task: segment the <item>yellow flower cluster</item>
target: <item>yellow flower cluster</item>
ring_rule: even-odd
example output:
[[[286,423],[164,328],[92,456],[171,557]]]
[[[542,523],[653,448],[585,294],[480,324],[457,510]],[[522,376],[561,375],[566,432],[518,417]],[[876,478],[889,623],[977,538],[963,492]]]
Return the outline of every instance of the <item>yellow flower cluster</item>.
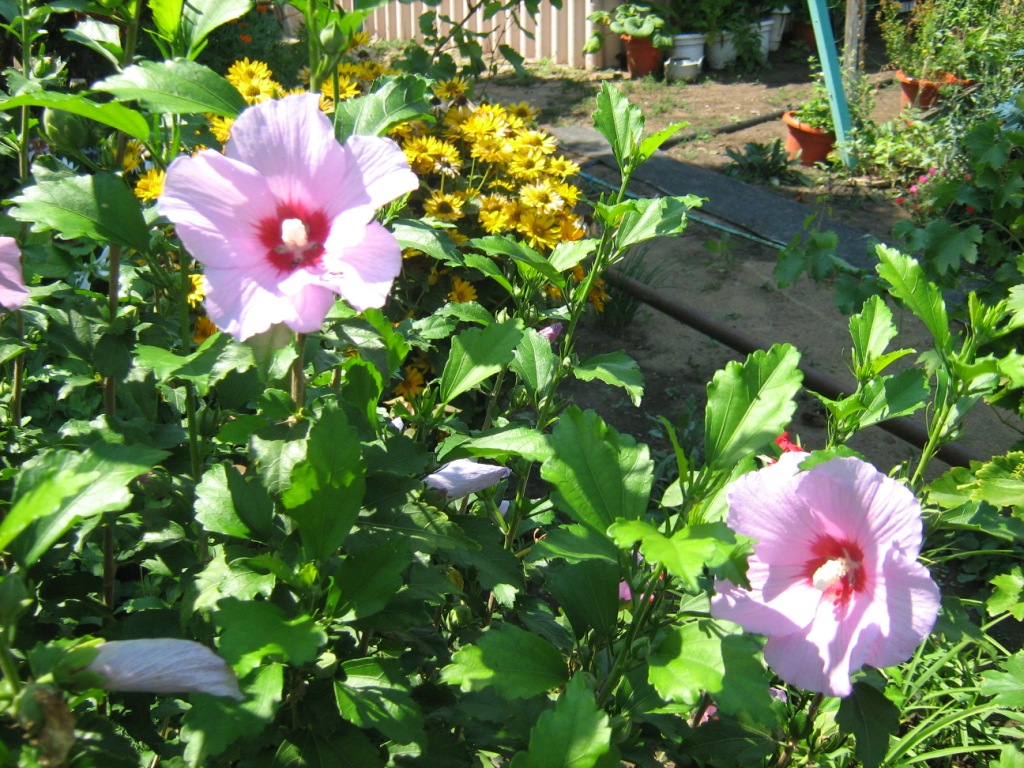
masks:
[[[583,238],[584,230],[580,218],[572,211],[580,199],[580,190],[566,180],[579,171],[579,166],[557,153],[557,140],[535,127],[536,111],[524,103],[508,107],[496,104],[471,105],[467,97],[468,85],[458,77],[435,85],[434,95],[445,104],[435,126],[423,121],[404,123],[391,134],[399,141],[414,171],[422,178],[425,189],[419,202],[425,214],[442,222],[456,224],[461,235],[507,234],[523,238],[532,247],[542,252],[552,249],[558,242]]]

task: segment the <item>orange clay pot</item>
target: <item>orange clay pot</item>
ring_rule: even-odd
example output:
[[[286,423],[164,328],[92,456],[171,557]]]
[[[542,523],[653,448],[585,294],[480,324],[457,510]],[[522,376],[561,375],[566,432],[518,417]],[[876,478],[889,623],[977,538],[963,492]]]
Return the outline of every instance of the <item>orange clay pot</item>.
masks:
[[[794,117],[793,111],[787,111],[781,117],[787,128],[787,134],[785,147],[790,159],[798,159],[801,165],[812,166],[819,162],[823,162],[835,146],[836,136],[832,133],[823,131],[801,122]]]
[[[628,71],[632,79],[638,79],[650,75],[657,75],[663,59],[663,51],[654,46],[650,38],[636,38],[626,35],[621,35],[626,44],[626,54]]]
[[[948,74],[943,76],[941,80],[923,80],[906,75],[902,70],[896,70],[895,77],[901,86],[901,107],[914,106],[921,109],[930,109],[940,97],[940,91],[945,88],[952,87],[960,87],[972,84],[971,81],[960,79]]]

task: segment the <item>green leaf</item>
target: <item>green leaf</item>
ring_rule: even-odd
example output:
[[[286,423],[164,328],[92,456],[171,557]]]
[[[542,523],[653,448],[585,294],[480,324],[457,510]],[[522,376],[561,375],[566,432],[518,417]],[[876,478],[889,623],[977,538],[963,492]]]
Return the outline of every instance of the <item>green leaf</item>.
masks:
[[[444,462],[458,458],[473,457],[483,457],[501,459],[517,456],[533,461],[542,462],[550,458],[553,452],[548,436],[534,429],[515,424],[511,424],[504,427],[496,428],[470,438],[460,435],[445,441],[438,452],[438,460]]]
[[[267,656],[278,656],[296,666],[313,661],[319,650],[327,641],[327,636],[312,617],[304,614],[289,620],[283,610],[276,605],[265,601],[243,601],[233,598],[224,598],[219,604],[213,620],[222,630],[218,645],[221,656],[243,677],[259,666]]]
[[[243,372],[255,366],[252,350],[249,346],[235,342],[230,336],[218,332],[204,341],[202,345],[192,354],[181,356],[161,347],[139,345],[135,347],[135,354],[139,365],[153,369],[158,381],[165,384],[177,379],[194,382],[198,396],[206,396],[213,385],[221,381],[232,372]]]
[[[391,226],[392,231],[402,249],[417,249],[437,260],[448,263],[461,264],[463,259],[462,255],[449,235],[445,232],[418,220],[410,219],[402,219],[393,222]]]
[[[594,629],[602,638],[611,639],[615,631],[618,608],[618,587],[620,580],[619,564],[597,559],[587,559],[573,563],[563,562],[545,569],[545,585],[567,617],[577,639],[582,642],[589,630]]]
[[[402,586],[402,574],[412,561],[412,556],[401,541],[388,543],[347,556],[339,571],[337,579],[340,589],[338,613],[342,620],[349,620],[365,618],[383,610]]]
[[[94,89],[111,94],[119,101],[137,101],[153,113],[202,114],[210,113],[235,118],[246,106],[246,102],[237,89],[224,78],[205,66],[193,61],[176,60],[156,62],[143,61],[97,83]]]
[[[282,699],[285,667],[277,662],[264,665],[240,682],[240,686],[247,699],[241,704],[205,694],[191,695],[192,704],[183,717],[181,739],[187,744],[185,755],[192,765],[206,765],[208,757],[216,757],[241,738],[255,738],[263,732],[274,719]]]
[[[417,744],[425,747],[424,718],[419,706],[410,694],[408,683],[404,680],[398,659],[374,658],[346,660],[342,665],[344,681],[334,680],[334,692],[339,712],[344,719],[361,728],[375,728],[387,738],[398,744]]]
[[[665,237],[679,234],[685,229],[687,222],[687,211],[700,204],[699,199],[693,196],[685,197],[663,197],[655,199],[630,200],[610,208],[599,206],[598,210],[605,223],[618,223],[615,238],[615,251],[620,253],[630,247],[656,237]]]
[[[911,414],[927,404],[929,392],[927,374],[922,369],[908,369],[895,376],[886,376],[872,381],[865,387],[859,398],[863,409],[858,418],[859,429],[887,420]]]
[[[514,358],[510,368],[519,378],[525,386],[531,397],[535,399],[546,391],[552,382],[559,365],[559,360],[552,348],[551,342],[532,329],[526,329],[523,337],[515,349]]]
[[[72,29],[64,29],[64,35],[65,39],[76,42],[90,49],[104,58],[115,67],[119,67],[124,56],[120,35],[120,30],[117,25],[100,21],[92,18],[86,18],[81,21]]]
[[[636,542],[640,542],[640,551],[646,561],[663,565],[667,571],[681,580],[688,589],[697,591],[700,587],[698,581],[703,575],[705,565],[714,567],[726,562],[736,544],[735,534],[722,522],[689,526],[669,536],[663,534],[650,524],[640,520],[627,520],[619,519],[609,527],[608,534],[619,548],[631,550]]]
[[[556,244],[548,258],[549,262],[554,269],[560,273],[568,271],[583,261],[597,248],[598,240],[591,238],[574,241],[562,241]]]
[[[521,321],[498,323],[482,328],[468,329],[452,339],[450,354],[441,376],[440,385],[442,403],[446,403],[496,374],[512,361],[514,349],[524,335]]]
[[[650,158],[662,145],[679,131],[690,124],[685,121],[681,121],[670,124],[665,128],[655,133],[645,137],[640,144],[640,155],[644,161]]]
[[[203,48],[207,37],[217,28],[244,15],[253,7],[253,0],[188,0],[183,6],[179,30],[187,50],[189,59],[194,59]]]
[[[39,461],[26,467],[17,479],[14,495],[14,505],[7,519],[0,526],[0,547],[6,547],[28,524],[32,525],[31,535],[20,542],[16,554],[24,564],[31,565],[61,538],[76,522],[108,512],[123,510],[131,503],[132,495],[128,486],[131,481],[150,470],[169,453],[143,445],[112,444],[98,441],[75,452],[58,450],[52,454],[43,454]],[[41,505],[47,499],[42,494],[48,489],[55,493],[49,500],[48,514],[42,515]],[[84,485],[73,479],[77,474],[90,479]]]
[[[342,410],[326,407],[310,429],[305,458],[292,466],[291,484],[281,495],[289,516],[296,522],[305,550],[315,559],[324,559],[336,552],[348,535],[360,511],[365,490],[365,470],[358,433],[349,423]]]
[[[115,242],[141,252],[149,250],[149,230],[143,218],[139,201],[121,177],[105,171],[92,175],[65,177],[58,180],[42,181],[23,190],[22,194],[12,200],[11,216],[20,221],[31,223],[33,232],[43,232],[53,229],[67,240],[85,237],[102,242]]]
[[[579,673],[568,683],[552,709],[543,713],[531,730],[528,750],[514,755],[509,768],[597,768],[610,765],[605,759],[610,753],[612,732],[607,714],[597,707],[594,693],[586,684],[584,674]]]
[[[505,700],[525,699],[544,693],[565,683],[568,677],[566,666],[561,654],[554,646],[537,636],[513,625],[502,625],[489,629],[472,645],[465,646],[454,654],[452,663],[440,670],[442,682],[460,687],[464,691],[476,691],[491,687]]]
[[[23,107],[35,107],[57,109],[81,116],[110,127],[142,142],[148,141],[150,137],[150,127],[145,117],[138,112],[116,103],[97,103],[83,96],[51,91],[44,91],[35,93],[21,95],[0,102],[0,110],[11,110]]]
[[[996,507],[1006,507],[1019,508],[1024,507],[1024,452],[1013,451],[1001,456],[997,456],[975,468],[976,485],[971,497],[976,500],[986,501]]]
[[[184,0],[147,0],[147,5],[150,10],[159,36],[166,41],[172,41],[176,37],[180,23]]]
[[[637,362],[622,351],[618,351],[592,357],[574,367],[573,373],[576,378],[586,382],[597,379],[611,385],[620,387],[626,390],[634,406],[639,407],[644,391],[644,379]]]
[[[714,623],[709,621],[694,621],[681,626],[669,627],[666,634],[648,658],[648,680],[665,700],[692,706],[696,705],[704,692],[713,695],[722,690],[724,673],[721,636],[714,629]]]
[[[281,744],[274,756],[271,768],[384,768],[385,764],[380,756],[377,744],[356,727],[343,723],[341,727],[333,728],[328,734],[314,730],[297,728],[288,731],[288,736]]]
[[[875,250],[881,261],[875,270],[889,286],[890,293],[907,306],[910,311],[922,321],[931,333],[937,347],[943,350],[950,349],[951,338],[946,308],[939,288],[928,280],[918,262],[894,249],[883,245],[877,245]]]
[[[686,739],[687,755],[717,768],[746,768],[765,764],[765,759],[777,751],[778,745],[772,727],[758,723],[745,723],[729,718],[711,719],[697,728]]]
[[[751,354],[743,364],[733,361],[716,373],[707,388],[708,401],[705,413],[705,452],[707,464],[712,469],[727,470],[750,453],[767,444],[781,433],[789,423],[796,408],[795,397],[802,383],[802,375],[798,368],[800,356],[796,349],[787,344],[775,345],[767,351],[759,350]]]
[[[620,435],[605,424],[597,413],[581,411],[572,405],[562,413],[551,435],[551,443],[556,453],[541,468],[541,477],[556,487],[552,497],[557,506],[574,520],[603,532],[616,518],[639,519],[646,510],[653,482],[653,465],[646,445],[638,445],[631,436]]]
[[[898,331],[893,320],[892,313],[880,296],[872,296],[864,304],[860,313],[850,317],[849,327],[854,347],[853,355],[854,369],[859,375],[877,374],[881,370],[872,366],[872,362],[883,355],[890,342],[896,337]]]
[[[557,284],[563,280],[562,274],[552,266],[548,259],[524,243],[504,235],[492,235],[474,239],[469,243],[491,257],[502,256],[507,257],[515,261],[522,276],[526,279],[539,275]]]
[[[1018,621],[1024,620],[1024,576],[1021,566],[1013,567],[1011,572],[993,577],[990,582],[997,588],[987,602],[987,611],[989,616],[996,616],[1008,612]]]
[[[941,275],[960,270],[962,260],[972,265],[977,261],[978,247],[984,238],[981,229],[977,224],[962,229],[943,219],[936,219],[929,222],[924,229],[925,246],[922,258]]]
[[[383,135],[400,123],[425,117],[430,114],[430,101],[432,96],[427,79],[414,75],[403,75],[396,77],[380,78],[373,93],[358,98],[345,100],[336,105],[336,132],[341,141],[351,135]]]
[[[639,108],[629,103],[628,99],[617,89],[605,81],[597,97],[597,109],[593,115],[595,128],[606,138],[611,146],[617,164],[620,169],[632,168],[640,162],[638,157],[644,128],[644,117]]]
[[[206,471],[196,489],[195,518],[206,531],[247,539],[269,540],[273,527],[273,502],[254,472],[244,476],[232,466],[220,463]]]
[[[530,561],[555,558],[565,559],[569,562],[580,562],[590,559],[603,560],[614,564],[618,564],[618,550],[604,534],[588,526],[573,524],[552,529],[531,548]]]
[[[843,733],[852,734],[856,740],[855,755],[865,768],[875,768],[881,764],[886,754],[891,734],[897,733],[900,725],[900,713],[898,707],[879,690],[864,682],[855,682],[851,695],[841,699],[836,717],[836,721]]]
[[[269,598],[277,581],[276,574],[252,570],[246,560],[242,558],[233,559],[229,564],[224,548],[220,548],[218,552],[195,578],[186,593],[187,612],[206,612],[214,610],[221,599],[230,597],[242,600],[251,600],[259,596]]]
[[[1006,660],[1002,666],[1005,671],[989,670],[982,673],[981,691],[983,695],[993,697],[992,703],[999,707],[1014,708],[1024,707],[1024,652],[1019,651]]]

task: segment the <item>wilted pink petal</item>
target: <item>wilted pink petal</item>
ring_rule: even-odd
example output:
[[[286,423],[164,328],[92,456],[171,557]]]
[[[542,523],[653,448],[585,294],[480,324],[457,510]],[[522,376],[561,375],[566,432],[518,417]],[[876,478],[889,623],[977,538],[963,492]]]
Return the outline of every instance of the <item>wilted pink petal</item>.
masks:
[[[563,330],[563,324],[560,322],[556,322],[539,330],[537,333],[550,342],[553,342],[559,338]]]
[[[318,330],[338,294],[357,310],[382,306],[401,267],[401,250],[393,235],[372,219],[378,207],[418,187],[418,181],[399,147],[390,138],[351,136],[344,146],[337,142],[329,119],[319,110],[317,95],[303,94],[251,106],[236,119],[224,155],[208,150],[175,159],[169,166],[157,210],[173,222],[183,243],[204,267],[207,312],[218,327],[243,340],[282,322],[297,333]]]
[[[480,464],[471,459],[458,459],[446,464],[437,471],[427,476],[424,482],[429,487],[443,491],[449,499],[460,498],[495,485],[510,474],[510,470],[501,466]]]
[[[105,679],[104,688],[118,691],[164,693],[199,692],[243,700],[234,671],[209,648],[193,641],[165,638],[106,642],[98,646],[98,652],[87,667],[88,671],[99,674]]]
[[[23,305],[28,293],[24,283],[23,270],[21,262],[21,253],[15,240],[10,237],[0,237],[0,308],[11,311],[18,309]]]
[[[836,458],[803,472],[797,471],[806,454],[785,452],[777,463],[741,477],[730,487],[728,524],[738,533],[757,539],[747,575],[752,588],[747,591],[727,581],[718,582],[711,609],[713,616],[741,624],[745,629],[768,636],[764,658],[782,680],[805,689],[837,696],[850,695],[852,673],[865,664],[885,668],[905,661],[929,634],[937,616],[941,594],[927,570],[917,561],[922,539],[921,508],[909,489],[856,458]]]

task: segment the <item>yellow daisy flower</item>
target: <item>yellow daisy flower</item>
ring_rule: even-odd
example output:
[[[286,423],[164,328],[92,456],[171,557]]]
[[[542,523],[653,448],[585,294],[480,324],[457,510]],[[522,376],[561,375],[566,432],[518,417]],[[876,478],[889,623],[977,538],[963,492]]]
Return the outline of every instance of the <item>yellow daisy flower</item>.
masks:
[[[554,187],[544,181],[525,185],[520,190],[520,202],[522,206],[546,214],[556,214],[565,207],[565,201]]]
[[[191,307],[195,307],[206,297],[201,274],[193,273],[189,275],[190,287],[187,297],[187,302]]]
[[[403,367],[404,377],[403,381],[396,385],[393,390],[396,395],[408,399],[414,397],[422,392],[425,387],[425,379],[423,374],[418,368],[412,367]]]
[[[163,191],[165,172],[157,169],[153,168],[144,172],[134,187],[134,194],[140,199],[144,201],[149,201],[156,200]]]
[[[558,176],[564,179],[579,173],[580,169],[579,165],[563,156],[547,158],[547,172],[553,175]]]
[[[514,177],[526,181],[531,181],[539,177],[545,168],[545,159],[543,155],[538,152],[517,152],[513,156],[508,165],[508,172]]]
[[[230,137],[230,132],[234,121],[233,118],[216,115],[208,115],[210,129],[214,136],[222,145],[226,143]]]
[[[197,319],[193,337],[193,341],[198,344],[201,344],[218,331],[217,327],[207,315],[202,315]]]
[[[368,45],[370,41],[369,33],[362,30],[357,30],[350,35],[350,48]]]
[[[449,300],[454,303],[465,303],[477,300],[477,292],[474,286],[470,282],[457,277],[452,277],[452,287],[447,295]]]
[[[362,93],[358,82],[348,74],[339,74],[338,83],[338,100],[345,100],[359,96]],[[334,99],[334,87],[332,78],[327,78],[321,85],[321,91],[324,96]]]
[[[585,238],[586,232],[583,221],[580,217],[572,215],[569,215],[560,217],[560,228],[559,241],[571,242]]]
[[[275,82],[271,80],[261,79],[257,80],[251,80],[235,86],[247,104],[251,105],[259,103],[275,98],[283,89]]]
[[[132,139],[127,142],[123,159],[122,164],[125,173],[131,173],[138,169],[141,164],[143,156],[145,150],[141,143],[136,140]]]
[[[525,237],[531,247],[540,250],[554,247],[559,241],[560,229],[559,224],[555,217],[547,214],[543,214],[529,210],[522,210],[516,227],[517,231]]]
[[[535,123],[541,112],[526,101],[508,105],[507,109],[510,114],[528,123]]]
[[[603,312],[607,303],[611,298],[607,293],[605,289],[605,281],[601,278],[597,278],[588,294],[587,299],[598,313]]]
[[[272,73],[267,64],[261,61],[245,58],[240,61],[235,61],[228,69],[225,79],[240,91],[254,81],[259,80],[268,80],[272,79]]]
[[[546,155],[553,154],[558,147],[556,138],[542,131],[536,130],[528,130],[520,133],[514,138],[513,142],[516,150],[526,153],[538,153],[542,155]]]
[[[565,208],[570,209],[574,207],[579,201],[581,196],[581,190],[574,185],[565,182],[561,182],[554,185],[554,188],[558,195],[564,200]]]
[[[453,100],[468,93],[469,87],[469,83],[462,76],[457,76],[452,79],[436,83],[433,87],[434,94],[439,98],[445,100]]]
[[[456,222],[464,217],[463,209],[464,199],[460,193],[445,193],[436,189],[424,203],[424,210],[426,214],[445,222]]]

